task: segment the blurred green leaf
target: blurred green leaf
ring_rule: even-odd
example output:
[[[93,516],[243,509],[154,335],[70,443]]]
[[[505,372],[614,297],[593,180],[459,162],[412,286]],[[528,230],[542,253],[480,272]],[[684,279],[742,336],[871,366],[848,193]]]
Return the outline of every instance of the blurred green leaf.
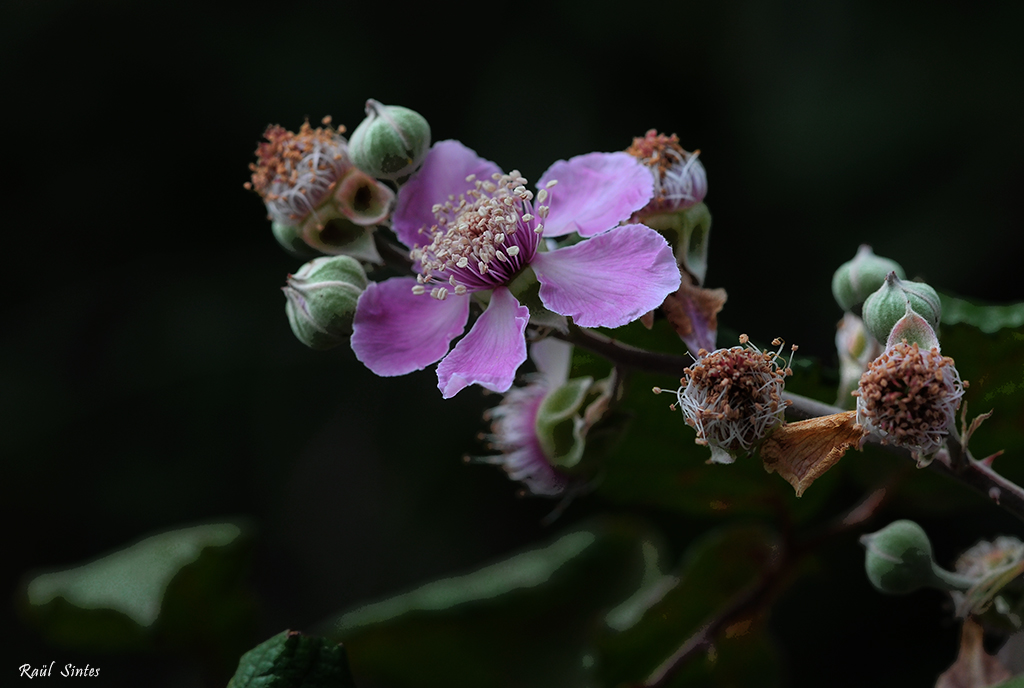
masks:
[[[709,532],[693,543],[686,552],[677,573],[660,577],[627,604],[613,610],[606,616],[606,628],[599,645],[599,671],[604,687],[641,682],[690,637],[741,593],[757,583],[781,551],[777,536],[766,528],[755,526],[732,526]],[[715,640],[715,653],[693,659],[683,666],[669,685],[684,686],[779,685],[778,662],[773,644],[753,618],[734,623]]]
[[[995,333],[988,334],[968,325],[954,325],[941,329],[942,354],[953,357],[962,378],[970,382],[964,397],[971,417],[993,409],[993,416],[984,422],[971,438],[970,447],[975,457],[979,459],[999,450],[1006,451],[1006,458],[996,460],[995,468],[1018,484],[1024,481],[1024,463],[1013,459],[1024,455],[1024,434],[1020,430],[1024,423],[1024,329],[1003,329]]]
[[[547,546],[522,553],[469,574],[433,582],[411,592],[346,613],[322,627],[322,633],[333,640],[345,642],[356,674],[393,687],[524,685],[539,688],[546,686],[563,688],[593,686],[592,632],[603,614],[659,575],[660,541],[652,532],[634,522],[602,520],[584,529],[565,534]]]
[[[304,635],[294,631],[285,631],[271,638],[243,655],[234,676],[228,684],[228,688],[353,688],[355,684],[352,679],[345,649],[322,638]]]
[[[1001,305],[986,305],[976,304],[969,301],[939,293],[942,310],[941,323],[950,325],[962,323],[973,326],[987,333],[992,333],[1005,328],[1017,328],[1024,325],[1024,303]]]
[[[232,662],[251,641],[245,635],[253,614],[253,601],[241,582],[248,559],[248,541],[239,525],[224,523],[185,528],[148,537],[133,545],[83,565],[61,571],[36,575],[26,584],[22,604],[25,615],[48,639],[63,645],[85,649],[118,650],[147,647],[198,646]]]

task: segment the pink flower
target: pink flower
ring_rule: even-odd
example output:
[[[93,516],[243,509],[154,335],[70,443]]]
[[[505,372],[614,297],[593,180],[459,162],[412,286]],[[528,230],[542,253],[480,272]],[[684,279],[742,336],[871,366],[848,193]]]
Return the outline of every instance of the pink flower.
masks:
[[[517,171],[507,174],[455,140],[435,143],[420,169],[399,191],[392,225],[399,239],[409,247],[419,275],[371,284],[359,299],[351,344],[358,359],[380,376],[404,375],[438,361],[438,387],[447,399],[472,383],[500,393],[510,389],[516,371],[526,358],[525,329],[531,315],[508,287],[526,271],[532,270],[540,284],[539,297],[545,308],[585,327],[619,327],[655,308],[680,285],[680,277],[671,248],[660,234],[640,224],[617,226],[649,202],[654,188],[649,172],[627,153],[593,153],[557,162],[542,176],[535,195]],[[574,232],[587,240],[546,252],[541,237],[558,237]],[[450,352],[449,344],[467,328],[471,297],[487,304],[483,313]]]

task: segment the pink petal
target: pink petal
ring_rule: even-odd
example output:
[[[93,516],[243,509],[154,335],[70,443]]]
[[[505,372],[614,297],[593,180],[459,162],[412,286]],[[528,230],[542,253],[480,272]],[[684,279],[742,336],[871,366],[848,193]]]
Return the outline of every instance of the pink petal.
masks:
[[[411,292],[416,280],[412,278],[393,278],[380,283],[371,283],[358,300],[351,339],[351,346],[358,359],[377,375],[388,377],[407,374],[440,360],[448,351],[450,341],[463,332],[468,319],[469,298],[455,296],[442,301],[423,295],[416,295]]]
[[[547,253],[538,253],[531,264],[541,284],[540,297],[545,306],[556,313],[572,317],[576,324],[585,327],[618,327],[638,318],[661,304],[666,296],[679,288],[680,274],[671,248],[660,234],[642,225],[626,225],[574,245]]]
[[[614,227],[648,204],[653,194],[653,175],[636,158],[624,152],[610,153],[590,153],[554,163],[542,176],[536,188],[543,190],[549,180],[557,180],[558,184],[547,191],[551,196],[542,204],[550,206],[549,214],[544,223],[544,237],[556,237],[575,232],[584,237],[590,237]],[[535,199],[534,206],[542,205]]]
[[[398,190],[397,205],[392,217],[393,228],[399,239],[409,247],[430,243],[429,235],[419,233],[420,228],[433,226],[436,221],[432,209],[434,205],[448,200],[449,195],[457,197],[472,188],[474,183],[465,181],[468,175],[475,174],[478,180],[490,181],[491,175],[502,171],[495,163],[482,159],[472,150],[455,140],[437,141],[427,154],[421,168]]]
[[[506,287],[498,287],[493,293],[487,309],[467,334],[437,367],[438,385],[444,398],[450,398],[469,385],[477,384],[496,392],[506,392],[511,386],[517,369],[526,359],[526,346],[524,333],[529,317],[529,310],[520,304]]]

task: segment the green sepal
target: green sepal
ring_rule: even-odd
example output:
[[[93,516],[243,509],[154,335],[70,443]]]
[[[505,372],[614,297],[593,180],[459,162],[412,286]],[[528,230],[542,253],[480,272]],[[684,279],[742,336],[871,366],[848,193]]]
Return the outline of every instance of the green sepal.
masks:
[[[554,466],[568,468],[578,464],[583,455],[585,441],[580,432],[582,421],[577,414],[593,382],[591,377],[571,379],[559,388],[548,393],[538,409],[536,428],[538,440],[548,459]]]
[[[307,636],[295,631],[284,631],[245,653],[241,658],[236,672],[228,684],[228,688],[354,688],[355,684],[351,676],[347,655],[344,648],[319,637]]]
[[[678,264],[696,279],[699,285],[703,285],[707,270],[709,238],[712,220],[710,212],[706,205],[702,202],[683,210],[670,213],[659,213],[648,216],[643,219],[644,224],[662,234],[673,248]]]

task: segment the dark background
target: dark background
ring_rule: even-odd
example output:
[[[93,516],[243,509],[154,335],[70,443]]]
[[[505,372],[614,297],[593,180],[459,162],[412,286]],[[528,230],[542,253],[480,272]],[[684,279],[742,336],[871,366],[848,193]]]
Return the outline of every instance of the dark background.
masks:
[[[76,564],[155,531],[205,521],[246,517],[258,533],[253,583],[261,598],[260,639],[285,628],[303,628],[338,610],[473,566],[550,534],[540,523],[551,503],[515,499],[515,487],[493,468],[461,465],[462,454],[479,452],[481,395],[474,389],[442,404],[432,370],[397,379],[377,379],[346,349],[312,353],[290,335],[279,288],[299,265],[273,241],[260,199],[242,188],[257,140],[270,122],[293,128],[328,115],[354,129],[367,97],[415,108],[431,122],[435,139],[458,138],[487,158],[536,180],[552,161],[595,150],[620,150],[650,127],[677,133],[686,149],[701,148],[714,222],[707,286],[729,289],[723,325],[765,340],[781,335],[834,366],[833,326],[840,314],[830,295],[830,274],[864,242],[946,292],[993,301],[1023,300],[1024,160],[1024,6],[1017,3],[632,3],[615,12],[568,0],[537,10],[511,5],[478,6],[471,12],[342,2],[244,3],[19,0],[6,3],[0,17],[0,63],[3,67],[3,319],[0,328],[0,490],[6,532],[2,587],[11,601],[25,572]],[[4,615],[12,634],[1,676],[23,662],[99,661],[48,646],[18,620]],[[912,624],[939,625],[936,597],[914,606],[864,595],[870,614],[914,616]],[[154,678],[150,663],[103,660],[126,684]],[[167,685],[188,684],[190,668],[154,658]],[[587,501],[570,508],[565,525],[607,506]],[[799,636],[799,618],[782,613],[789,641]],[[935,651],[939,668],[953,656],[947,644]],[[947,558],[970,541],[938,547]],[[796,667],[793,682],[816,682]],[[674,539],[691,537],[681,519]],[[860,553],[836,555],[855,567]],[[853,636],[872,624],[851,622]]]

